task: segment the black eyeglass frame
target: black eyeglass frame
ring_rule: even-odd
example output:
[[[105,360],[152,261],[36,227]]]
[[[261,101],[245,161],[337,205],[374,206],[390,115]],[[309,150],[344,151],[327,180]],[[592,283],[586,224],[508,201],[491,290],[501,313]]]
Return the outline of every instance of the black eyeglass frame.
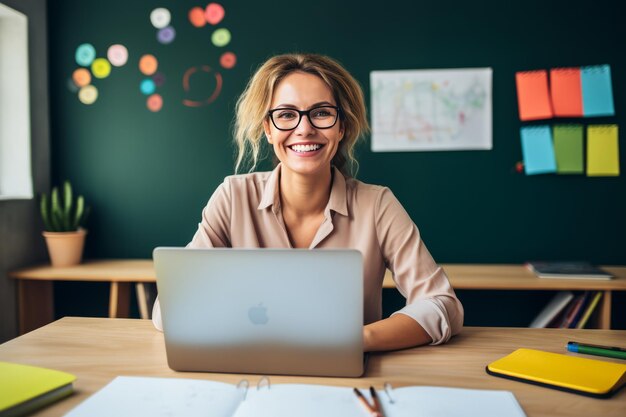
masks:
[[[302,117],[306,115],[309,120],[309,122],[314,128],[319,129],[329,129],[335,126],[337,122],[341,116],[342,112],[340,107],[331,105],[322,105],[303,111],[291,108],[285,108],[287,107],[280,108],[270,109],[267,114],[270,119],[275,127],[279,130],[284,131],[288,131],[296,129],[302,121]],[[336,110],[337,114],[334,121],[332,125],[325,127],[317,127],[310,117],[310,112],[322,108],[332,108]],[[288,110],[296,112],[299,114],[299,119],[296,125],[292,128],[287,129],[278,127],[276,123],[273,118],[273,113],[280,110]]]

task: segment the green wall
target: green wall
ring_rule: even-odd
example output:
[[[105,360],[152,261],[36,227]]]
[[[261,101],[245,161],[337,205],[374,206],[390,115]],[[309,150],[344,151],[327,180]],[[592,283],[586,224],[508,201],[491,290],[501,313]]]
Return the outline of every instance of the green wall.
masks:
[[[493,151],[372,153],[368,137],[357,151],[361,164],[358,179],[391,187],[423,233],[423,238],[438,262],[518,263],[530,259],[583,259],[602,264],[626,264],[625,177],[607,178],[550,175],[529,177],[512,172],[521,155],[514,75],[519,70],[602,64],[611,64],[616,116],[608,118],[570,119],[566,121],[589,123],[617,123],[626,128],[626,59],[621,42],[626,36],[617,1],[530,1],[519,3],[496,1],[375,2],[354,0],[303,2],[222,1],[227,15],[219,27],[227,27],[234,37],[226,48],[216,48],[210,42],[211,28],[193,28],[186,18],[189,8],[208,4],[192,1],[119,1],[93,2],[62,0],[51,2],[49,9],[51,105],[53,177],[57,182],[69,177],[93,206],[87,246],[88,257],[149,257],[155,245],[186,245],[195,231],[202,207],[221,180],[233,171],[233,148],[230,141],[234,103],[253,70],[271,54],[293,51],[325,53],[341,61],[362,84],[369,105],[369,74],[371,70],[482,67],[493,67]],[[73,57],[77,45],[90,41],[101,56],[110,44],[123,43],[131,52],[128,65],[114,69],[108,78],[94,81],[101,95],[92,106],[82,105],[67,87],[67,80],[76,66]],[[183,73],[192,66],[207,65],[219,69],[218,58],[226,49],[236,53],[239,61],[232,70],[220,69],[224,81],[221,95],[209,106],[194,108],[184,107]],[[156,55],[167,82],[156,90],[164,97],[164,108],[156,114],[147,110],[138,86],[142,76],[137,69],[138,57],[147,52]],[[177,37],[171,45],[159,45],[148,15],[154,7],[169,7]],[[214,87],[199,77],[192,94],[200,98]]]

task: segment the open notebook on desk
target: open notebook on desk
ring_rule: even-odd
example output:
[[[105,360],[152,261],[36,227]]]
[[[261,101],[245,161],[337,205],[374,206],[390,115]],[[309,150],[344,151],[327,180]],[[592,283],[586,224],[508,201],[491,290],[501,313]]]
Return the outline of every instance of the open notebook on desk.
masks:
[[[68,413],[65,417],[135,417],[142,414],[153,417],[176,416],[193,417],[197,416],[228,417],[364,417],[368,415],[359,403],[352,388],[321,385],[287,384],[263,385],[248,388],[246,384],[234,385],[215,381],[172,378],[119,377]],[[436,387],[413,386],[379,391],[379,397],[386,417],[413,417],[438,415],[472,417],[521,417],[526,416],[512,393],[507,391],[476,390]],[[363,395],[370,395],[363,389]]]

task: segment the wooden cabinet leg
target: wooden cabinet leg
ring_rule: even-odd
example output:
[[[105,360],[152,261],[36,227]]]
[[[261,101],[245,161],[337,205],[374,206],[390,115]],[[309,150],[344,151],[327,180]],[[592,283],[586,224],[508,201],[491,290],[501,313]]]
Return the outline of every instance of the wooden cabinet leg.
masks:
[[[128,318],[130,310],[130,283],[124,282],[111,282],[109,306],[109,318]]]
[[[23,279],[18,281],[18,307],[19,333],[23,334],[50,323],[54,320],[54,305],[53,282],[40,280],[25,280]]]
[[[137,298],[139,309],[141,319],[150,319],[148,311],[146,291],[145,287],[145,283],[138,282],[140,283],[136,283],[136,288]]]

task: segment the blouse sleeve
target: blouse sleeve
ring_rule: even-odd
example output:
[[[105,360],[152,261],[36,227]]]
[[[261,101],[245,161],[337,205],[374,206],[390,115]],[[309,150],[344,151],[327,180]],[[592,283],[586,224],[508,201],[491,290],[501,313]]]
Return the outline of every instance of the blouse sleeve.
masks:
[[[452,336],[460,332],[463,324],[464,310],[442,268],[437,265],[421,239],[418,229],[400,203],[389,189],[385,188],[377,201],[376,220],[376,228],[382,252],[399,291],[407,300],[406,306],[393,314],[404,314],[416,320],[432,338],[432,344],[445,343]]]
[[[218,187],[209,200],[202,212],[202,217],[197,230],[190,243],[187,244],[186,248],[199,248],[230,247],[231,196],[230,183],[227,177],[224,182]],[[152,308],[152,321],[155,328],[162,331],[162,323],[160,305],[158,295]]]
[[[231,193],[230,182],[227,177],[224,182],[218,187],[209,200],[202,212],[202,217],[197,230],[187,248],[199,248],[230,247],[230,241],[231,203]]]

